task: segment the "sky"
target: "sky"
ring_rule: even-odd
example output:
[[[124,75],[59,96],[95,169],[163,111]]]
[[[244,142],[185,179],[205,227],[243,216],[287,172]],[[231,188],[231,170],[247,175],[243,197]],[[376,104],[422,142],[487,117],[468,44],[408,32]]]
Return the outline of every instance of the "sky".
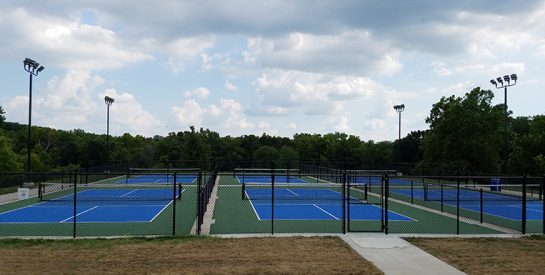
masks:
[[[340,132],[358,136],[363,140],[396,140],[398,133],[398,115],[392,107],[398,104],[406,105],[401,117],[402,136],[411,131],[428,129],[425,119],[433,106],[443,96],[462,96],[475,87],[494,90],[493,104],[504,103],[503,89],[497,89],[490,83],[490,79],[516,72],[520,80],[508,90],[508,105],[514,116],[529,116],[544,114],[545,36],[545,1],[480,1],[468,0],[446,1],[425,0],[413,1],[351,1],[281,1],[232,0],[228,1],[137,1],[13,1],[0,1],[0,102],[8,121],[28,124],[29,76],[23,69],[23,60],[29,56],[46,68],[33,80],[32,124],[66,130],[79,129],[100,134],[106,133],[106,95],[116,99],[110,109],[110,133],[153,136],[188,130],[191,125],[233,136],[263,134],[291,137],[296,133],[322,134]]]

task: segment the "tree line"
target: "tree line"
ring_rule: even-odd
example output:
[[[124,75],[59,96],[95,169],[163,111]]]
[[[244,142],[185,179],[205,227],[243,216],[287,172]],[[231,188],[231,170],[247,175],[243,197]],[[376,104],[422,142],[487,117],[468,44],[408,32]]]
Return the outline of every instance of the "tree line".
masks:
[[[509,145],[506,156],[502,154],[504,149],[503,138],[504,108],[503,104],[491,105],[494,95],[491,91],[475,88],[461,97],[452,96],[444,97],[434,104],[425,122],[430,126],[427,130],[410,132],[400,140],[392,141],[363,140],[357,136],[338,132],[325,134],[299,133],[290,138],[267,135],[222,136],[212,130],[191,128],[162,136],[146,137],[127,133],[119,136],[110,137],[110,145],[107,151],[105,134],[88,133],[80,129],[68,131],[36,126],[32,126],[31,147],[31,163],[33,171],[53,171],[110,165],[114,163],[129,163],[133,166],[144,167],[176,167],[209,163],[212,158],[223,164],[222,168],[226,170],[239,166],[249,166],[250,161],[288,163],[313,160],[316,164],[355,169],[398,169],[406,172],[435,173],[477,173],[545,174],[545,116],[513,117],[509,112],[508,125]],[[26,125],[5,121],[4,110],[0,107],[0,171],[26,171],[27,141]]]

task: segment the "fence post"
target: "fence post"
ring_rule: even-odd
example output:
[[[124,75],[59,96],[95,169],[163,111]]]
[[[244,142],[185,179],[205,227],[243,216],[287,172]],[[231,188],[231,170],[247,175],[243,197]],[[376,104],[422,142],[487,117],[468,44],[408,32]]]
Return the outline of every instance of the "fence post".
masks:
[[[410,184],[411,192],[411,204],[414,204],[414,182],[412,179]]]
[[[200,192],[202,184],[202,173],[203,172],[199,171],[198,176],[197,190],[196,191],[197,201],[196,208],[197,206],[196,213],[197,230],[197,235],[200,235],[200,227],[199,223],[200,213],[200,201],[201,199]]]
[[[77,235],[76,230],[76,226],[77,220],[76,222],[77,214],[77,170],[74,170],[74,178],[73,197],[74,202],[73,209],[73,238],[76,238]]]
[[[274,235],[274,213],[275,195],[275,181],[274,168],[272,168],[271,171],[271,212],[271,235]]]
[[[484,204],[483,201],[483,188],[480,188],[480,223],[483,223],[483,211],[484,213],[483,204]]]
[[[385,234],[388,234],[389,232],[389,224],[388,215],[389,215],[388,211],[389,207],[388,208],[389,194],[389,179],[388,174],[385,174],[385,193],[384,198],[385,196],[384,204],[385,202],[384,209],[385,207],[384,213],[385,223],[384,221],[385,226],[384,230]]]
[[[346,202],[349,198],[346,197],[346,193],[347,177],[346,170],[343,176],[342,195],[342,204],[341,202],[342,208],[342,233],[345,234],[346,232]]]
[[[458,175],[457,180],[457,235],[461,234],[460,233],[460,179]]]
[[[176,205],[177,195],[176,188],[177,176],[176,172],[174,172],[173,181],[173,199],[172,197],[173,203],[173,218],[172,231],[172,235],[175,235],[176,233]]]
[[[527,215],[526,206],[527,194],[526,175],[524,175],[522,181],[523,179],[522,185],[523,185],[522,204],[522,234],[526,234],[526,223]]]

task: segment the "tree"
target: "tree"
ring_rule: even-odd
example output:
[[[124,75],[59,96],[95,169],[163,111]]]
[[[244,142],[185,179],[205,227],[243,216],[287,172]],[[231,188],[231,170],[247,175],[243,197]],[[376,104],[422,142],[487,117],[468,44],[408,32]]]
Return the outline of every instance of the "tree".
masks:
[[[4,115],[5,113],[1,105],[0,107],[0,128],[3,128],[4,120],[5,122],[5,117]]]
[[[253,156],[254,160],[259,161],[267,162],[268,161],[276,161],[278,158],[278,154],[279,156],[278,150],[271,146],[265,145],[260,147],[255,151],[253,152]]]
[[[16,153],[12,150],[11,145],[11,141],[0,132],[0,172],[17,172],[22,171],[23,165],[18,161],[18,157]]]
[[[449,169],[448,173],[452,173],[459,169],[471,172],[490,173],[499,173],[502,139],[503,105],[492,106],[491,102],[494,96],[490,90],[483,90],[476,88],[461,97],[442,97],[439,102],[434,104],[429,116],[425,120],[430,126],[429,132],[424,138],[422,143],[424,151],[423,156],[423,163],[440,163],[443,169]]]

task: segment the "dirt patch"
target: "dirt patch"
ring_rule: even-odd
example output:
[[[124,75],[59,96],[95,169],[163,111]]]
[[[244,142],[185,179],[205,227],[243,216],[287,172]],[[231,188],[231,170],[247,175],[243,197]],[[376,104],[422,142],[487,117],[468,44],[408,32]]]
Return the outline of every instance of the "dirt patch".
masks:
[[[378,269],[362,258],[339,238],[328,237],[312,238],[294,237],[292,238],[265,238],[221,239],[211,238],[183,240],[96,240],[28,242],[18,241],[2,245],[0,240],[0,274],[13,274],[44,273],[57,274],[84,273],[88,274],[121,273],[141,273],[168,274],[173,273],[196,274],[208,273],[223,274],[287,273],[294,274],[381,274]]]
[[[454,238],[450,239],[434,238],[408,238],[407,240],[413,244],[425,250],[435,256],[447,262],[460,270],[469,274],[543,274],[545,267],[545,239],[541,238],[526,238],[514,239],[492,238]]]

